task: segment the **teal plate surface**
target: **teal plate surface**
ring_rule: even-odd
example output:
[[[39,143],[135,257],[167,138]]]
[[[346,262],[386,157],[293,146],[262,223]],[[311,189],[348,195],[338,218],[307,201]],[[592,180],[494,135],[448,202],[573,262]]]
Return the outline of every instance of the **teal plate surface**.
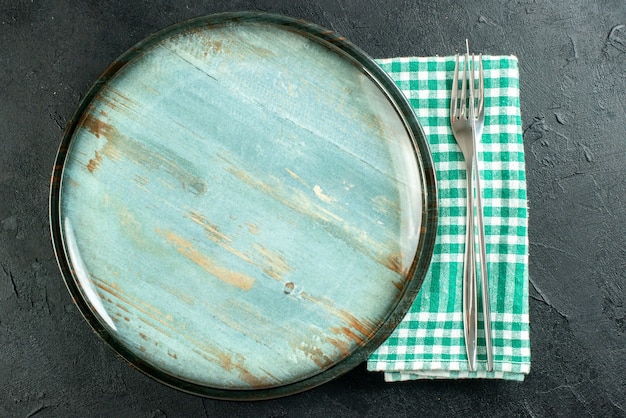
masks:
[[[260,399],[285,395],[316,386],[359,365],[388,336],[407,311],[419,289],[431,257],[436,227],[435,177],[427,143],[411,108],[396,86],[371,59],[336,34],[308,23],[274,15],[242,13],[207,16],[175,25],[141,42],[109,67],[82,102],[64,136],[53,175],[50,204],[53,243],[65,282],[85,318],[120,355],[150,376],[184,391],[224,399]]]

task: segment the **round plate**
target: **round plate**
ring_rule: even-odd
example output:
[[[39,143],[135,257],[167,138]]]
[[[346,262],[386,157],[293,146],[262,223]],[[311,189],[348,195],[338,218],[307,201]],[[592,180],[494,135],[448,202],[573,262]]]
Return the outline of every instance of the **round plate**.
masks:
[[[67,286],[88,323],[125,359],[154,378],[187,392],[224,399],[258,399],[286,395],[321,384],[361,363],[386,338],[408,310],[420,286],[432,254],[436,225],[435,177],[426,139],[406,99],[382,70],[362,52],[332,32],[306,22],[273,15],[242,13],[206,16],[175,25],[139,43],[108,68],[81,103],[63,138],[53,175],[50,204],[53,245]]]

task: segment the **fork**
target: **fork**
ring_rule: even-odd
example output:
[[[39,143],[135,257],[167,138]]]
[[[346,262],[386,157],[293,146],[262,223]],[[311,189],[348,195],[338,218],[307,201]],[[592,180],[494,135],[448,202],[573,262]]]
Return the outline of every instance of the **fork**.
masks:
[[[484,122],[484,81],[482,63],[482,55],[479,56],[479,77],[477,90],[474,75],[476,68],[476,59],[474,54],[470,65],[469,45],[466,39],[467,50],[463,64],[461,90],[458,89],[459,73],[459,54],[456,58],[451,96],[450,115],[453,133],[464,157],[467,175],[467,196],[466,229],[463,280],[463,315],[464,333],[468,362],[469,371],[476,370],[477,334],[478,323],[477,316],[477,291],[476,258],[474,239],[474,189],[473,185],[474,163],[476,163],[476,212],[478,235],[478,243],[480,254],[480,276],[482,284],[481,290],[488,368],[490,372],[493,368],[489,297],[488,290],[483,218],[482,201],[477,153],[477,146],[482,133]],[[468,87],[467,72],[470,74]]]

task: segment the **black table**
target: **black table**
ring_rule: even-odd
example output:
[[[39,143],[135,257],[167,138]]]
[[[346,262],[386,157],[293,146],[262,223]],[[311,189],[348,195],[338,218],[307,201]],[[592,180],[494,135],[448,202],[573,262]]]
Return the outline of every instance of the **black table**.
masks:
[[[0,416],[113,416],[117,417],[230,416],[413,416],[417,415],[476,416],[626,416],[626,137],[626,4],[623,0],[534,2],[530,1],[473,2],[376,0],[307,2],[302,0],[209,2],[52,1],[38,2],[4,0],[0,5],[0,349]],[[523,383],[496,381],[453,381],[384,383],[381,375],[367,372],[364,364],[343,377],[308,392],[278,400],[249,403],[224,402],[200,398],[165,387],[127,366],[90,329],[74,306],[58,271],[49,238],[47,197],[50,172],[63,129],[83,94],[106,66],[129,47],[152,32],[189,17],[230,10],[257,10],[297,16],[337,31],[374,57],[449,55],[462,48],[467,36],[475,52],[518,55],[521,71],[521,97],[530,212],[530,295],[532,372]]]

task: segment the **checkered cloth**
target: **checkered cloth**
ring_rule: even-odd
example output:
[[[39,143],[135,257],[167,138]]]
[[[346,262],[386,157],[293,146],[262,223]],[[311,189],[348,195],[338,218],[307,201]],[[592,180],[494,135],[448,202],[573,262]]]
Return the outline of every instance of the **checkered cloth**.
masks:
[[[528,215],[520,109],[518,67],[517,58],[510,56],[483,56],[485,83],[485,126],[479,150],[479,166],[481,171],[494,355],[494,372],[487,372],[485,343],[479,291],[478,371],[469,372],[463,333],[462,310],[462,282],[465,232],[466,178],[463,157],[452,134],[449,119],[450,93],[454,68],[454,57],[384,59],[377,61],[392,77],[411,103],[428,139],[435,165],[438,186],[439,222],[434,254],[422,288],[409,312],[390,337],[369,357],[368,370],[385,372],[385,381],[397,381],[430,378],[494,378],[522,380],[530,369],[529,319],[528,310]]]

